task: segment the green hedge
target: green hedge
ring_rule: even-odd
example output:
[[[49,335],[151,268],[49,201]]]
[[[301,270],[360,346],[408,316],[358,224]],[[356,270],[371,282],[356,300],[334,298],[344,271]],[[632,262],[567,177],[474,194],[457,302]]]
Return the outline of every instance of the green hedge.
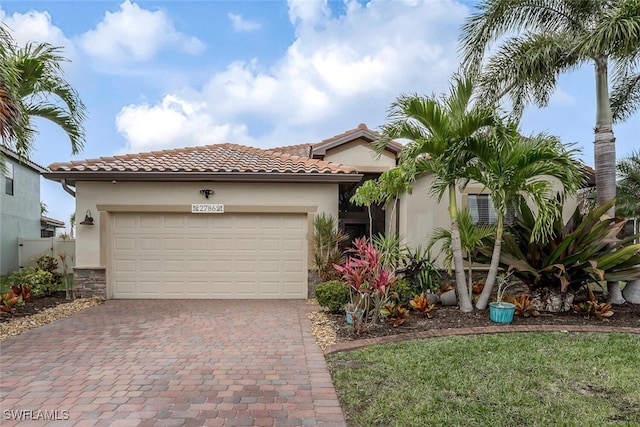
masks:
[[[344,312],[344,305],[350,302],[350,293],[349,286],[344,282],[333,280],[334,281],[329,281],[319,284],[315,289],[315,294],[320,306],[325,307],[331,311],[331,312],[338,313]]]

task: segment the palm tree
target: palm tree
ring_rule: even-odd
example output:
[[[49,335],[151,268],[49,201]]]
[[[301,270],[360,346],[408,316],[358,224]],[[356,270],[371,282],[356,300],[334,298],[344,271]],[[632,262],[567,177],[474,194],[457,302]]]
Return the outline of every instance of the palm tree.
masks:
[[[470,78],[456,76],[447,96],[422,97],[417,95],[399,97],[391,106],[388,117],[390,121],[382,127],[382,132],[385,137],[376,142],[376,147],[380,152],[390,139],[401,138],[411,141],[400,151],[400,162],[406,170],[410,170],[414,177],[426,173],[434,173],[435,179],[431,190],[439,201],[448,189],[449,199],[449,212],[451,223],[452,248],[456,281],[456,286],[460,308],[465,313],[473,310],[471,300],[467,292],[457,212],[456,185],[465,183],[461,172],[474,155],[466,149],[474,139],[481,137],[484,130],[494,124],[495,116],[493,107],[482,107],[472,102],[473,84]]]
[[[462,248],[467,259],[468,267],[468,292],[471,299],[472,294],[473,276],[472,278],[473,269],[474,255],[484,239],[494,234],[494,227],[490,225],[475,225],[469,209],[463,209],[458,212],[458,219],[460,234]],[[443,241],[443,249],[445,256],[444,262],[450,272],[453,259],[453,254],[451,248],[451,230],[440,227],[434,229],[427,247],[428,252],[439,241]]]
[[[13,68],[1,66],[0,69],[0,137],[3,141],[8,140],[15,140],[23,123],[21,121],[22,117],[19,111],[19,104],[15,95],[17,91],[16,73]],[[0,25],[0,63],[5,64],[5,59],[11,54],[13,47],[13,41],[10,35],[6,30],[3,25]]]
[[[640,220],[640,150],[633,152],[627,157],[619,161],[617,165],[617,169],[620,176],[618,183],[617,213],[635,221]],[[640,280],[628,281],[623,291],[623,297],[629,302],[635,304],[640,304]]]
[[[547,106],[560,74],[588,63],[595,66],[596,88],[595,165],[599,204],[614,198],[616,191],[614,122],[625,120],[634,113],[640,105],[640,2],[636,0],[483,0],[478,6],[478,12],[470,16],[464,24],[461,39],[464,65],[474,72],[481,71],[481,84],[490,102],[509,94],[516,112],[522,111],[524,105],[532,101],[539,106]],[[613,66],[612,91],[609,91],[609,65]],[[613,207],[608,215],[615,215]],[[490,50],[490,58],[484,58]],[[493,49],[499,43],[499,49]]]
[[[8,31],[0,25],[0,80],[0,134],[4,143],[14,149],[22,156],[26,157],[30,150],[37,131],[31,118],[39,117],[49,120],[60,126],[69,137],[73,154],[77,154],[84,146],[84,129],[82,125],[85,118],[85,107],[77,93],[64,78],[61,65],[66,59],[60,55],[61,48],[52,46],[46,43],[29,43],[23,48],[17,47]]]
[[[495,232],[495,241],[489,270],[484,288],[476,304],[477,309],[486,309],[497,276],[500,258],[505,220],[509,208],[517,206],[523,199],[533,203],[538,213],[532,235],[534,241],[546,241],[553,231],[553,223],[561,214],[561,204],[567,194],[575,194],[582,183],[582,173],[577,161],[572,157],[578,150],[566,148],[557,138],[544,134],[523,138],[518,130],[518,122],[513,120],[508,120],[495,128],[492,137],[472,148],[477,157],[465,171],[468,177],[482,184],[490,190],[493,207],[497,217]],[[549,177],[557,179],[562,186],[560,203],[557,202],[557,196]]]

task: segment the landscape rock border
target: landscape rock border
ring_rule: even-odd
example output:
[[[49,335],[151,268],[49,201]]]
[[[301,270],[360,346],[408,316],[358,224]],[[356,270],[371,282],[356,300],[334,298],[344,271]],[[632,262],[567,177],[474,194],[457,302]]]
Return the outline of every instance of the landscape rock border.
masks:
[[[36,314],[26,317],[16,318],[8,322],[0,323],[0,342],[29,330],[54,322],[56,320],[67,317],[78,312],[98,305],[104,303],[105,299],[101,297],[80,298],[67,303],[60,304],[54,307],[46,309]]]

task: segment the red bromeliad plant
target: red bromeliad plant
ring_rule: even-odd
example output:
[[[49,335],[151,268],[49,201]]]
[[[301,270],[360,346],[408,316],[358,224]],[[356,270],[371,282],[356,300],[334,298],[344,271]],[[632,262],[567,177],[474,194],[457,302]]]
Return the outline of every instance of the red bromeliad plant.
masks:
[[[343,265],[334,264],[334,268],[341,274],[341,279],[351,287],[352,303],[354,294],[359,294],[358,304],[361,308],[368,307],[368,301],[372,298],[373,308],[369,313],[373,323],[377,323],[381,318],[380,310],[388,302],[390,289],[395,285],[396,281],[394,273],[384,268],[381,254],[364,237],[354,240],[353,247],[346,252],[353,254],[345,260]]]

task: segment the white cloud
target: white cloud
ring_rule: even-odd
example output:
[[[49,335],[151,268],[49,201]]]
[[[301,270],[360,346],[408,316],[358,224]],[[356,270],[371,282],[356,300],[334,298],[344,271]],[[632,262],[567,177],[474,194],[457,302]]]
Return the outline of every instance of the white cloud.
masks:
[[[227,15],[232,25],[233,29],[237,32],[250,32],[258,30],[263,26],[258,22],[246,20],[239,14],[228,13]]]
[[[104,18],[95,28],[82,35],[80,39],[80,45],[88,54],[107,62],[125,62],[129,61],[140,62],[146,61],[152,58],[163,48],[176,48],[188,54],[195,54],[201,52],[204,48],[203,44],[198,38],[188,36],[176,30],[168,15],[163,10],[151,11],[143,8],[129,0],[125,0],[120,6],[120,10],[115,12],[106,12]]]
[[[327,5],[327,0],[288,0],[289,18],[292,24],[298,28],[305,27],[313,27],[330,17],[330,11]]]
[[[127,139],[128,143],[124,152],[141,152],[166,148],[212,144],[226,142],[243,143],[250,143],[245,125],[215,124],[206,112],[206,105],[190,102],[173,95],[166,95],[160,104],[153,106],[146,104],[124,106],[116,117],[116,124],[118,131]]]
[[[8,15],[0,8],[0,21],[8,27],[14,40],[19,46],[23,46],[30,42],[37,43],[45,42],[55,46],[64,47],[63,55],[68,59],[74,59],[75,55],[75,50],[72,41],[66,37],[61,29],[52,24],[51,17],[48,12],[44,12],[30,11],[24,14],[16,13]]]
[[[174,126],[187,128],[190,120],[202,121],[205,116],[209,123],[260,123],[259,133],[253,142],[262,147],[315,141],[357,126],[362,121],[374,129],[384,122],[388,105],[401,93],[440,93],[446,91],[451,74],[458,68],[457,39],[460,25],[469,12],[466,7],[451,0],[402,2],[373,0],[365,5],[355,1],[347,0],[343,14],[332,16],[325,1],[289,0],[290,21],[294,24],[296,36],[284,55],[269,68],[255,61],[237,61],[213,75],[201,90],[187,89],[184,101],[203,105],[195,115],[182,115]],[[129,106],[142,116],[155,114],[157,109],[164,110],[163,103],[156,106]],[[166,131],[163,138],[170,139],[176,135],[173,145],[177,146],[179,132]],[[121,133],[126,136],[128,124],[122,121]]]

